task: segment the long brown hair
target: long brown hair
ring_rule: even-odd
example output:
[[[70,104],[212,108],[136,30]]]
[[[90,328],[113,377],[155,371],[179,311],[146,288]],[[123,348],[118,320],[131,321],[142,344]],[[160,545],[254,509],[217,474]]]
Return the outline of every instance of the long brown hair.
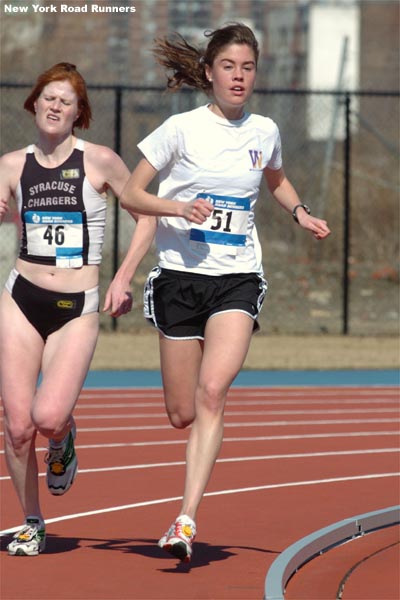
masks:
[[[85,129],[89,129],[92,113],[85,81],[82,76],[77,70],[75,65],[67,62],[62,62],[53,66],[41,74],[37,79],[36,83],[24,104],[24,108],[33,114],[35,114],[34,104],[40,95],[45,86],[54,81],[69,81],[77,95],[78,99],[78,106],[80,113],[74,125],[76,127]]]
[[[156,39],[153,52],[157,62],[172,74],[167,74],[167,88],[171,91],[177,91],[185,84],[189,86],[207,92],[211,91],[212,85],[206,76],[205,65],[212,66],[216,57],[224,47],[234,44],[246,44],[253,50],[256,64],[259,57],[259,46],[252,30],[246,25],[239,23],[231,23],[215,30],[204,32],[205,37],[210,38],[206,49],[197,48],[189,43],[178,33],[174,34],[174,39],[170,40],[166,37]]]

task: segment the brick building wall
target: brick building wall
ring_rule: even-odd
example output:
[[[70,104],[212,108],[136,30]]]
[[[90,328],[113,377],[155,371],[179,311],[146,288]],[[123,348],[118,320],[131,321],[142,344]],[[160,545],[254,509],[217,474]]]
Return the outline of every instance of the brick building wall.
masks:
[[[277,1],[273,0],[194,0],[188,2],[181,0],[96,0],[102,6],[122,8],[135,7],[135,12],[107,13],[60,13],[61,4],[77,8],[90,5],[94,0],[34,0],[44,10],[57,6],[58,12],[34,13],[31,0],[2,0],[1,29],[1,80],[12,82],[31,82],[37,73],[60,61],[74,62],[85,76],[88,82],[93,84],[154,85],[164,83],[164,74],[154,63],[150,48],[155,37],[177,30],[198,42],[204,43],[203,31],[230,20],[242,20],[254,28],[261,45],[261,55],[258,87],[304,87],[306,67],[307,11],[313,0],[307,3],[290,0]],[[398,57],[399,53],[399,3],[395,0],[360,1],[361,27],[361,87],[367,89],[398,89],[399,83]],[[4,13],[5,6],[27,6],[28,12]]]

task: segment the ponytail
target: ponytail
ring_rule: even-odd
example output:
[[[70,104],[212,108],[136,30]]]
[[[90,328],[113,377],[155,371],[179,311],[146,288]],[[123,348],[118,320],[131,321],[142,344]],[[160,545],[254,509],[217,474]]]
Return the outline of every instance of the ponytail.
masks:
[[[205,69],[204,56],[202,51],[189,44],[181,35],[175,33],[176,41],[171,41],[166,38],[159,38],[155,40],[155,45],[153,49],[153,53],[158,63],[173,74],[167,74],[167,86],[168,90],[173,92],[177,91],[185,84],[189,86],[206,92],[211,89],[211,85],[205,74]]]

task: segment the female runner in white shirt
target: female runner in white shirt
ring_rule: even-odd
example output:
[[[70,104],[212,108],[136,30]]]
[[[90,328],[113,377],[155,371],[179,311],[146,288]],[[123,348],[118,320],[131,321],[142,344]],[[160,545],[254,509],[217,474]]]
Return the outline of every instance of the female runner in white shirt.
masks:
[[[158,216],[156,239],[159,256],[158,266],[150,273],[145,289],[145,315],[159,330],[160,356],[166,407],[171,424],[179,429],[191,425],[186,456],[186,472],[183,501],[177,518],[158,544],[183,561],[190,561],[196,530],[196,513],[222,444],[224,407],[228,390],[243,365],[266,289],[261,260],[261,251],[254,222],[254,209],[263,175],[275,200],[319,241],[331,233],[326,222],[312,216],[285,175],[282,165],[279,130],[271,118],[245,113],[245,105],[254,89],[259,51],[254,33],[245,25],[234,23],[205,34],[210,39],[205,50],[197,49],[178,36],[177,40],[159,39],[154,49],[158,62],[171,72],[167,87],[173,92],[185,84],[203,91],[210,96],[209,104],[183,114],[172,116],[138,145],[143,155],[122,194],[122,206],[139,213]],[[145,190],[158,173],[160,182],[157,196]],[[126,261],[122,268],[129,274],[129,266]]]

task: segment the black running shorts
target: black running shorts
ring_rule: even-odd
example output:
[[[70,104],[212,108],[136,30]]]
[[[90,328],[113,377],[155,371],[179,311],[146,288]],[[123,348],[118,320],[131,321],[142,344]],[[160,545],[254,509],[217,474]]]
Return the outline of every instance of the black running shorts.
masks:
[[[255,273],[231,274],[219,276],[213,276],[163,269],[157,266],[150,273],[147,279],[144,290],[144,316],[150,322],[167,338],[176,339],[203,339],[207,320],[214,315],[224,312],[237,311],[247,314],[254,320],[254,331],[260,329],[257,320],[267,289],[267,282],[263,277]]]

